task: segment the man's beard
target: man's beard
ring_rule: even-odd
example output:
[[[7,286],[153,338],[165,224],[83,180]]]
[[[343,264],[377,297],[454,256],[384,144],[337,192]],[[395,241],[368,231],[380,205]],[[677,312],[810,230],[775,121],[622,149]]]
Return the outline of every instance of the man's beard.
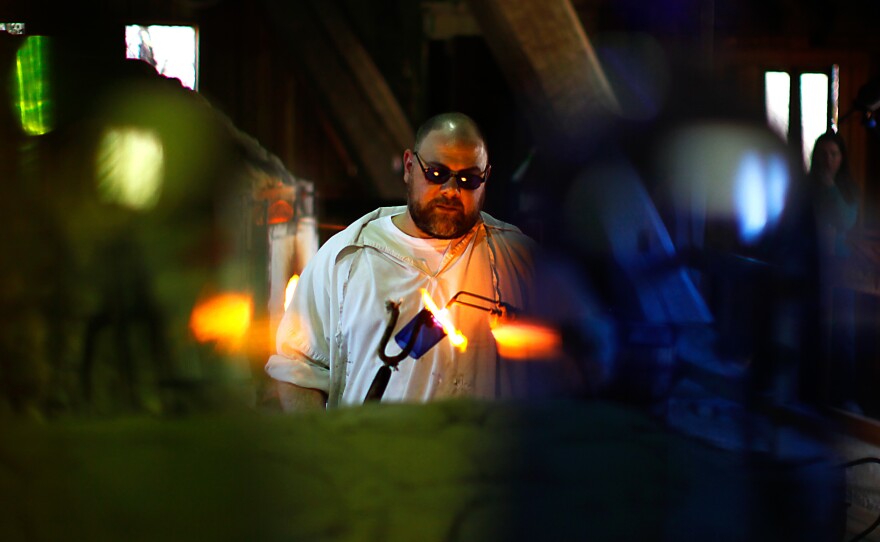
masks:
[[[440,196],[422,205],[410,194],[408,209],[413,221],[418,228],[432,237],[442,239],[453,239],[461,237],[471,230],[480,218],[480,211],[484,194],[480,194],[480,198],[471,214],[466,214],[462,202],[457,199],[450,199]],[[458,208],[457,212],[446,210],[436,209],[439,205]]]

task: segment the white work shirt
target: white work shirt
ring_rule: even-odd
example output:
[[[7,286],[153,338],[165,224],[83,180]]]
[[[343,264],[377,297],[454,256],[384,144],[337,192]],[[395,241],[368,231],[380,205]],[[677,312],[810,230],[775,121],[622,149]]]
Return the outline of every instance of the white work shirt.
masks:
[[[328,407],[362,403],[382,362],[377,352],[389,319],[385,301],[400,301],[400,316],[384,352],[390,357],[402,351],[393,338],[423,307],[420,289],[424,288],[440,308],[461,290],[524,309],[532,270],[531,252],[533,243],[516,228],[482,213],[482,220],[464,237],[449,241],[415,239],[403,233],[391,222],[391,216],[405,212],[405,207],[381,208],[359,220],[326,242],[305,268],[293,298],[279,326],[276,355],[270,357],[265,369],[272,378],[328,392]],[[419,401],[460,396],[492,398],[509,394],[510,382],[503,366],[499,366],[495,343],[490,329],[488,312],[455,303],[448,308],[453,322],[469,340],[465,352],[461,352],[445,337],[417,360],[407,356],[392,374],[382,401]]]

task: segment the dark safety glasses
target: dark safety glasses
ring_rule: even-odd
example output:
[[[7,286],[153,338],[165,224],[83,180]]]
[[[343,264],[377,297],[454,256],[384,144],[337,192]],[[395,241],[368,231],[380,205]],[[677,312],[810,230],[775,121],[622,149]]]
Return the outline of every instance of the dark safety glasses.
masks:
[[[414,152],[426,180],[431,183],[440,185],[445,184],[450,177],[454,175],[458,186],[463,189],[472,190],[479,188],[481,184],[487,180],[491,169],[491,165],[487,164],[486,169],[478,173],[471,173],[464,171],[453,171],[444,166],[440,166],[430,165],[426,167],[419,156],[418,152]]]

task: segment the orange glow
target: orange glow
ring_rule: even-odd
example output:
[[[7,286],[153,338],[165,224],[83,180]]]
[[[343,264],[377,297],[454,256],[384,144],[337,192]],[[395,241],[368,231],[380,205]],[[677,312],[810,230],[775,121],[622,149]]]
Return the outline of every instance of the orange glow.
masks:
[[[289,280],[285,290],[284,305],[284,309],[286,310],[291,302],[299,279],[299,275],[294,274]]]
[[[499,354],[504,358],[516,360],[529,360],[554,359],[562,354],[562,340],[558,330],[541,324],[522,322],[511,322],[502,324],[492,329],[492,333],[495,338]]]
[[[455,346],[463,353],[467,347],[467,338],[452,324],[449,312],[446,308],[440,310],[431,298],[426,289],[422,288],[421,290],[423,301],[426,307],[432,314],[437,321],[441,324],[451,343]]]
[[[272,225],[281,223],[288,222],[294,217],[294,208],[286,201],[282,200],[278,200],[270,205],[267,211],[267,217],[268,224]]]
[[[216,343],[218,350],[227,351],[239,350],[243,345],[250,325],[253,313],[253,302],[251,296],[243,294],[223,293],[212,296],[197,303],[191,314],[189,326],[196,340],[202,343],[212,342]]]

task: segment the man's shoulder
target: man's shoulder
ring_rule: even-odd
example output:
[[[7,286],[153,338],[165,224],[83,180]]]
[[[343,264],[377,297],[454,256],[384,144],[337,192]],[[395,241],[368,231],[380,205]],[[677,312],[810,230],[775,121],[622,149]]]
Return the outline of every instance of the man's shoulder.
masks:
[[[320,247],[319,252],[332,259],[339,253],[347,247],[358,244],[362,232],[365,227],[372,222],[382,217],[395,215],[405,211],[406,206],[392,206],[388,207],[381,207],[364,215],[353,222],[344,229],[335,234],[331,237]]]
[[[534,243],[534,241],[524,233],[516,226],[498,219],[483,211],[481,214],[483,222],[490,234],[501,237],[512,242],[518,242],[528,244]]]
[[[406,211],[406,206],[402,205],[397,206],[392,206],[380,207],[364,215],[349,225],[345,230],[358,229],[362,228],[374,220],[387,216],[392,216]]]

